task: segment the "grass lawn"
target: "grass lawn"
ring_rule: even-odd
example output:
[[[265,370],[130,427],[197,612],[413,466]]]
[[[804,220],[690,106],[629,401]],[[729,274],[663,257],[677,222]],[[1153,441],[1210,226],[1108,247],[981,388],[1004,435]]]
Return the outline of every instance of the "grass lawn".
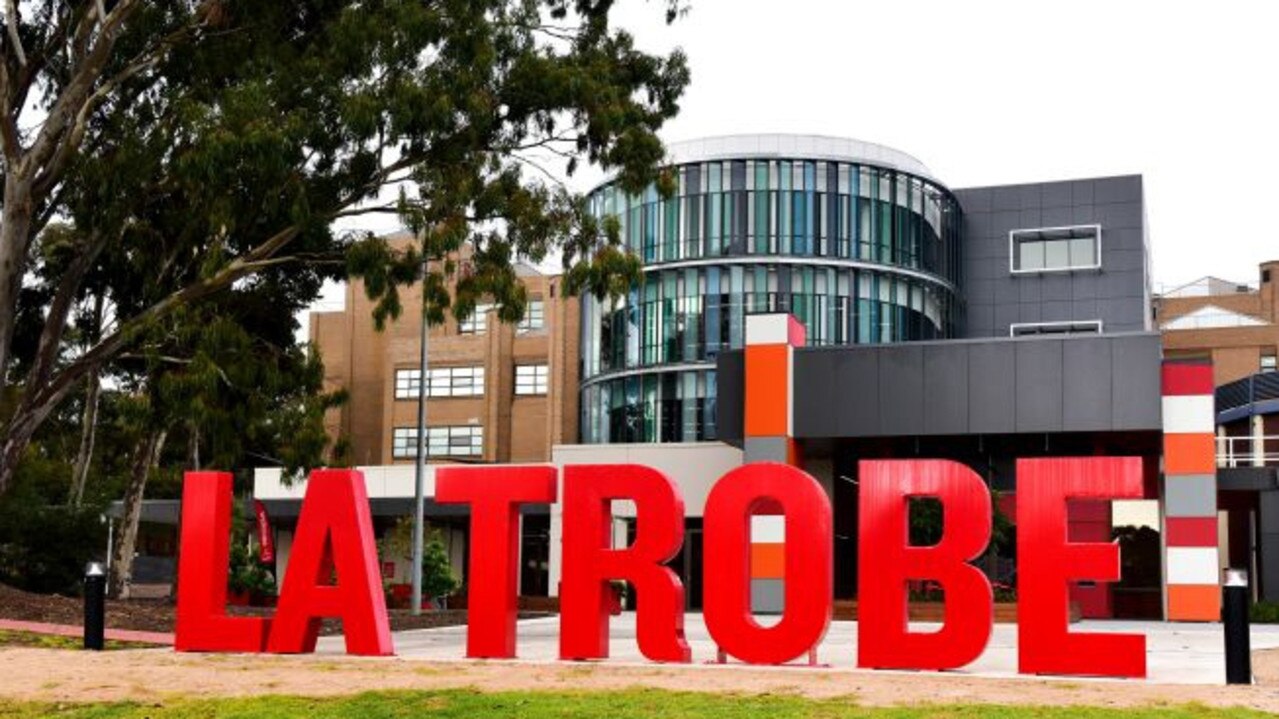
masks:
[[[0,630],[0,648],[7,647],[31,647],[51,649],[82,649],[84,640],[80,637],[73,637],[6,630]],[[142,643],[108,640],[105,644],[106,649],[123,649],[146,648],[154,645]]]
[[[1101,708],[970,706],[939,705],[916,708],[860,708],[851,700],[813,700],[784,696],[743,696],[639,690],[612,692],[554,693],[544,692],[494,693],[454,690],[437,692],[379,692],[339,698],[307,698],[272,696],[175,702],[162,704],[117,704],[65,705],[0,703],[0,716],[21,719],[48,717],[95,719],[282,719],[301,716],[311,719],[386,719],[402,717],[421,717],[471,719],[490,717],[519,717],[523,719],[574,719],[658,717],[729,719],[737,717],[765,717],[772,719],[807,717],[826,719],[881,717],[894,719],[1040,717],[1056,719],[1181,717],[1199,719],[1223,717],[1261,717],[1270,715],[1248,710],[1218,710],[1198,706],[1154,707],[1147,709],[1105,709]]]

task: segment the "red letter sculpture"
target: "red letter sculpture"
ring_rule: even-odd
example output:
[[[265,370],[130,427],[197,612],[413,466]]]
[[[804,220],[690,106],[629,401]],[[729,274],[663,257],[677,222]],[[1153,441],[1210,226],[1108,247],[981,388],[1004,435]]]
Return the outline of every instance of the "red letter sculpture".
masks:
[[[646,466],[628,465],[580,465],[564,467],[563,512],[563,579],[561,585],[561,619],[560,658],[568,660],[607,658],[609,612],[604,600],[612,579],[626,579],[637,592],[637,638],[641,653],[652,661],[689,662],[690,651],[683,634],[684,589],[675,573],[663,565],[679,552],[683,539],[684,505],[677,486],[661,472]],[[634,544],[626,549],[611,549],[611,501],[632,500],[636,508]]]
[[[391,655],[393,651],[367,493],[362,473],[355,470],[316,470],[310,474],[268,647],[272,653],[308,653],[314,650],[322,618],[341,617],[348,653],[359,655]],[[329,584],[335,574],[337,583]]]
[[[777,463],[755,463],[731,470],[715,484],[707,500],[704,515],[704,615],[709,632],[723,651],[745,662],[756,664],[781,664],[801,656],[823,639],[830,621],[833,591],[832,514],[829,499],[818,482],[800,469]],[[766,628],[756,623],[750,608],[750,520],[754,511],[765,505],[779,507],[785,518],[784,614],[776,625]]]
[[[226,613],[232,491],[232,475],[224,472],[189,472],[184,475],[181,521],[181,561],[178,566],[178,590],[175,629],[175,647],[176,651],[261,652],[265,646],[270,620],[265,618],[229,617]]]
[[[979,556],[988,545],[992,523],[991,497],[982,479],[966,466],[950,460],[861,461],[860,465],[859,614],[858,666],[866,668],[949,669],[965,665],[976,659],[985,648],[993,625],[993,594],[986,576],[967,562]],[[908,579],[931,579],[944,588],[944,623],[936,633],[908,632]],[[913,497],[936,497],[943,507],[943,530],[941,540],[933,547],[909,546],[909,499]]]
[[[556,470],[551,467],[441,467],[436,470],[435,500],[440,504],[457,503],[470,504],[471,524],[469,555],[469,575],[467,645],[467,656],[471,658],[514,658],[516,653],[517,586],[520,539],[519,509],[522,503],[553,503],[556,499]]]
[[[1138,677],[1146,676],[1145,644],[1143,635],[1069,633],[1068,581],[1082,579],[1113,582],[1121,577],[1118,547],[1109,543],[1068,543],[1067,538],[1067,499],[1105,499],[1143,496],[1141,458],[1080,458],[1024,459],[1017,461],[1018,600],[1019,672],[1030,674],[1069,674]]]

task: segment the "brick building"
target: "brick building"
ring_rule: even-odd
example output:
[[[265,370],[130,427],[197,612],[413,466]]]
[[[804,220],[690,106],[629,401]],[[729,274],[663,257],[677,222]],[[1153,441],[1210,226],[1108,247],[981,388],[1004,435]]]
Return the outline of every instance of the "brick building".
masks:
[[[1161,332],[1166,357],[1212,359],[1216,384],[1220,386],[1258,373],[1276,369],[1276,358],[1279,347],[1279,260],[1261,264],[1258,285],[1235,283],[1208,276],[1155,297],[1154,308]]]
[[[499,322],[495,313],[481,305],[472,319],[461,324],[452,318],[431,330],[429,340],[427,423],[429,461],[506,462],[547,462],[552,444],[574,442],[577,435],[577,360],[579,302],[563,301],[559,276],[546,274],[523,262],[516,269],[530,297],[524,320],[518,326]],[[344,310],[311,314],[310,337],[325,363],[327,389],[346,388],[350,399],[326,419],[331,435],[347,444],[350,463],[361,466],[412,463],[415,459],[420,340],[419,316],[420,294],[416,287],[406,289],[402,300],[406,312],[379,332],[372,321],[373,302],[366,297],[362,282],[352,281],[347,286]],[[396,235],[391,242],[408,242],[407,235]]]

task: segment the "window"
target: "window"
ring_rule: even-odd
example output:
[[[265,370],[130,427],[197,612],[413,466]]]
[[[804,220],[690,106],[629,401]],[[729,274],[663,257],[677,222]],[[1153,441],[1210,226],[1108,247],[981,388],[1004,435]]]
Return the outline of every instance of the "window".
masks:
[[[1275,354],[1263,354],[1260,359],[1260,368],[1261,372],[1274,372],[1279,370],[1279,363],[1277,363],[1277,358]]]
[[[481,334],[487,332],[487,320],[489,311],[495,308],[492,303],[476,304],[472,314],[469,318],[463,321],[459,322],[459,333],[464,334]]]
[[[544,305],[542,300],[532,300],[526,305],[524,317],[517,326],[517,331],[521,333],[544,329]]]
[[[1100,224],[1068,227],[1014,230],[1010,232],[1011,271],[1015,273],[1050,272],[1095,269],[1100,268]]]
[[[479,396],[483,395],[485,375],[483,366],[466,366],[432,369],[428,370],[429,381],[426,395],[433,398]],[[416,369],[402,369],[395,372],[395,399],[414,399],[418,398],[420,372]]]
[[[1103,325],[1102,320],[1092,320],[1090,321],[1027,323],[1015,323],[1010,326],[1010,337],[1074,334],[1101,334]]]
[[[426,452],[428,457],[468,457],[481,456],[483,452],[483,428],[479,426],[446,426],[427,428]],[[396,427],[393,433],[393,457],[398,458],[416,458],[417,446],[417,430],[413,427]]]
[[[516,365],[515,395],[542,395],[547,394],[548,376],[548,365],[544,364],[535,365]]]

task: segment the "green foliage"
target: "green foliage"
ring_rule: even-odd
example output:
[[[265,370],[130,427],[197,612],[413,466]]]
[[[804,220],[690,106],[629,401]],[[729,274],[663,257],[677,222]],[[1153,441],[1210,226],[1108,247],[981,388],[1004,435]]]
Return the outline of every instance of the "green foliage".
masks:
[[[105,552],[107,528],[100,518],[101,507],[86,506],[79,510],[64,506],[69,468],[65,463],[50,460],[33,451],[29,454],[12,492],[0,498],[0,582],[26,591],[75,595],[81,593],[84,564],[90,560],[102,558]]]
[[[1255,623],[1270,624],[1274,624],[1279,623],[1279,602],[1265,601],[1259,601],[1251,605],[1250,612],[1251,621]]]
[[[261,719],[304,716],[316,719],[432,716],[440,719],[517,716],[526,719],[556,719],[678,717],[685,719],[739,719],[747,717],[786,719],[817,717],[828,719],[924,719],[942,717],[953,719],[1007,719],[1026,717],[1045,719],[1259,719],[1270,714],[1239,707],[1221,709],[1189,704],[1140,707],[1119,707],[912,703],[888,707],[862,706],[851,696],[812,700],[794,692],[756,693],[678,692],[636,688],[623,690],[562,692],[542,691],[483,692],[475,689],[369,692],[353,696],[318,698],[262,695],[233,698],[85,705],[0,702],[0,713],[20,719],[55,717],[62,719],[183,719],[214,717]],[[928,700],[926,685],[918,693]]]
[[[438,599],[445,598],[459,589],[462,584],[453,572],[445,544],[442,539],[441,530],[429,526],[425,527],[422,564],[423,576],[423,597]],[[392,527],[379,541],[379,555],[384,561],[394,559],[411,560],[413,545],[413,516],[405,516],[398,519]]]
[[[249,539],[249,524],[244,515],[242,503],[236,502],[234,516],[228,566],[228,588],[230,592],[247,594],[255,603],[275,595],[277,590],[275,578],[258,560],[253,551]]]

